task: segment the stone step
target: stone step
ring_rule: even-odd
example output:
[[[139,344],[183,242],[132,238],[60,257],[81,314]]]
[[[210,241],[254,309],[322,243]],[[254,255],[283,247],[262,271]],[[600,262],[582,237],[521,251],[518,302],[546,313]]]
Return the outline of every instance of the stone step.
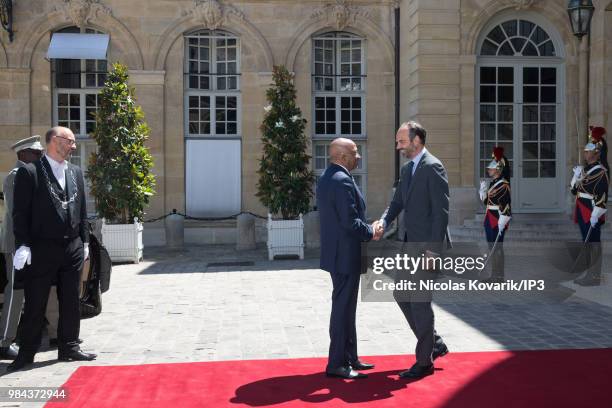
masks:
[[[578,227],[576,224],[568,222],[564,224],[527,224],[510,221],[510,227],[512,230],[535,231],[542,230],[544,229],[548,231],[561,232],[559,233],[577,231]],[[476,222],[472,221],[473,222],[466,222],[461,228],[474,229],[483,229],[484,225],[483,221]]]
[[[524,224],[520,222],[511,222],[510,227],[506,234],[506,240],[539,241],[549,242],[562,241],[580,241],[580,235],[578,227],[572,223],[568,223],[568,225],[548,224]],[[450,228],[452,238],[456,241],[471,241],[484,239],[485,235],[483,226],[481,222],[477,224],[474,222],[463,226],[455,226]],[[612,232],[608,225],[602,232],[602,240],[612,240]]]
[[[552,242],[559,241],[576,241],[580,240],[580,236],[576,234],[558,234],[554,235],[548,234],[518,233],[508,233],[505,237],[506,241],[512,240],[533,241],[541,241],[545,242],[548,241]],[[475,241],[484,240],[485,236],[484,232],[459,232],[450,230],[453,241]],[[605,235],[604,239],[608,237]]]
[[[513,214],[512,218],[512,222],[530,225],[560,225],[573,224],[573,216],[566,214]],[[473,224],[482,225],[484,218],[484,213],[477,213],[474,218],[466,219],[464,225]]]

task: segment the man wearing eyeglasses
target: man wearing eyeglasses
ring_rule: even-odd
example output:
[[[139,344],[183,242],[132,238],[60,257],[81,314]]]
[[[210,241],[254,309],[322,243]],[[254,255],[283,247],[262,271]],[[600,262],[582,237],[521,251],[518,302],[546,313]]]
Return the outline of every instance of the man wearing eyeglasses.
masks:
[[[14,269],[20,274],[24,284],[25,301],[22,333],[18,356],[7,368],[8,372],[19,370],[31,365],[40,345],[46,307],[51,285],[56,284],[59,304],[58,345],[58,359],[62,361],[95,359],[97,355],[81,352],[78,340],[80,326],[79,303],[79,292],[80,274],[84,261],[88,256],[88,237],[86,225],[86,205],[84,193],[84,178],[81,170],[67,161],[76,149],[76,140],[72,131],[64,127],[55,127],[46,132],[45,137],[47,152],[41,159],[19,169],[15,179],[13,218],[16,251],[13,262]]]

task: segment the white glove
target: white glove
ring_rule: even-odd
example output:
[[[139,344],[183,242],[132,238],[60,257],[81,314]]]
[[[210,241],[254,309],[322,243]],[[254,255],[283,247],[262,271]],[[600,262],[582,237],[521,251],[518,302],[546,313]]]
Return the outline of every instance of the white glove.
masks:
[[[31,264],[31,251],[29,247],[22,245],[16,250],[13,260],[13,266],[15,270],[19,270],[23,269],[26,263],[29,265]]]
[[[573,169],[573,177],[570,184],[572,188],[574,187],[576,183],[582,179],[583,175],[583,166],[582,166],[578,165],[580,166],[575,166]]]
[[[498,222],[498,229],[500,232],[504,231],[506,227],[511,219],[511,216],[507,216],[502,214],[500,214]]]
[[[591,212],[590,222],[593,227],[596,227],[598,223],[600,217],[606,213],[608,209],[604,209],[600,207],[595,206],[593,209],[592,214]]]
[[[87,260],[89,257],[89,243],[84,243],[84,260]]]
[[[481,201],[485,201],[484,200],[487,196],[487,184],[486,180],[481,180],[480,185],[479,194]]]

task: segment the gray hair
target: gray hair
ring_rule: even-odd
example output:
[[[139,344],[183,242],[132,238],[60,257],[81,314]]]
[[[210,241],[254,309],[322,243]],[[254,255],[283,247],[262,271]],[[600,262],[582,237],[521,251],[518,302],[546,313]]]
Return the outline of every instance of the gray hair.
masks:
[[[51,127],[45,134],[45,143],[48,144],[49,144],[52,138],[60,133],[60,128],[58,127]]]

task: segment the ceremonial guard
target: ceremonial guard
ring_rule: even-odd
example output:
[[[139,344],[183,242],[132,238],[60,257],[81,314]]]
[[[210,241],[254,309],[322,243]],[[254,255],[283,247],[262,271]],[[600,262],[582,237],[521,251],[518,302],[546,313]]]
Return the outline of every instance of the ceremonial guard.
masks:
[[[487,167],[488,176],[492,179],[488,186],[485,180],[481,180],[480,191],[480,197],[486,207],[486,211],[484,219],[484,227],[490,252],[492,272],[490,277],[486,281],[495,282],[504,282],[504,253],[503,244],[505,232],[511,219],[511,203],[510,170],[508,161],[504,154],[504,149],[501,147],[496,147],[493,152],[493,159]]]
[[[598,286],[601,281],[602,248],[601,243],[601,227],[605,221],[605,216],[609,182],[609,165],[607,161],[607,144],[604,137],[606,130],[602,127],[591,127],[589,133],[589,140],[584,149],[584,154],[586,166],[574,166],[574,173],[571,183],[571,191],[576,197],[576,202],[574,214],[574,220],[579,226],[585,247],[584,247],[587,270],[584,276],[575,280],[575,283],[584,286]]]
[[[0,359],[16,359],[17,351],[13,343],[17,333],[17,329],[23,306],[24,293],[23,288],[15,282],[15,271],[13,267],[13,254],[15,250],[15,241],[13,230],[12,212],[14,205],[14,180],[19,169],[27,164],[40,159],[44,151],[39,134],[16,142],[10,147],[17,154],[17,161],[15,167],[9,172],[4,181],[3,188],[5,203],[5,211],[0,238],[0,251],[5,254],[7,281],[4,291],[4,298],[0,320]]]

